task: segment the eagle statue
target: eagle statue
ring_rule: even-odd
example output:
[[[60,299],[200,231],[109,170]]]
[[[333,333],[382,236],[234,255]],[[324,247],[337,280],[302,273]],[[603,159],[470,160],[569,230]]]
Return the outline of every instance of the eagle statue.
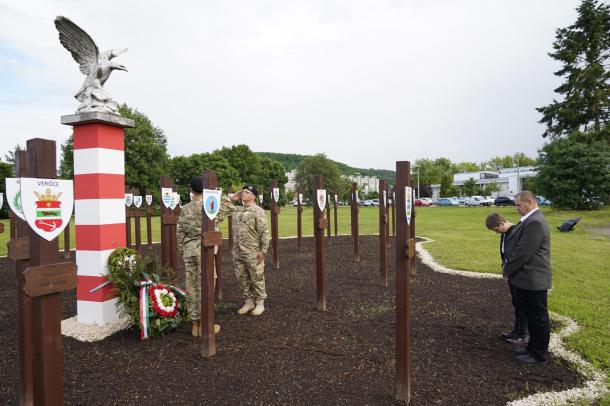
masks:
[[[117,56],[127,51],[127,48],[112,49],[100,53],[96,44],[88,34],[68,18],[59,15],[54,21],[59,34],[59,39],[61,43],[70,53],[79,66],[81,73],[86,75],[85,81],[74,97],[80,102],[77,113],[94,112],[100,112],[118,114],[119,106],[103,88],[113,70],[120,70],[127,71],[126,67],[111,60]]]

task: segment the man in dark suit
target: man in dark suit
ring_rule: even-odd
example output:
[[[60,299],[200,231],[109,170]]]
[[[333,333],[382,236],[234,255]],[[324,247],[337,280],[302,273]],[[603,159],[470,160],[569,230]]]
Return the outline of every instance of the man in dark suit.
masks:
[[[516,346],[526,344],[528,339],[527,334],[527,321],[524,311],[518,305],[515,288],[509,281],[508,284],[511,295],[512,304],[514,308],[515,320],[512,331],[503,332],[501,336],[505,341]],[[490,213],[486,219],[486,227],[500,234],[500,253],[502,264],[505,263],[513,248],[512,244],[515,239],[508,239],[515,226],[499,213]]]
[[[503,273],[515,288],[518,304],[525,312],[530,338],[529,342],[525,350],[518,353],[517,360],[529,364],[546,363],[548,358],[548,348],[550,336],[550,327],[547,304],[547,292],[551,287],[550,240],[550,232],[547,222],[538,207],[535,195],[527,190],[518,194],[515,200],[516,209],[523,216],[506,240],[511,240],[512,248],[506,259],[503,268]]]

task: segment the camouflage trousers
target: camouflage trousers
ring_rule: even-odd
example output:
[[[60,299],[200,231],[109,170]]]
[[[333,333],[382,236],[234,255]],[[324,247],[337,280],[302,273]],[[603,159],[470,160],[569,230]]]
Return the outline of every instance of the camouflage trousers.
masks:
[[[241,290],[244,298],[265,299],[267,296],[265,287],[264,268],[264,260],[258,265],[256,258],[250,260],[246,260],[234,257],[234,264],[236,275],[240,290]]]
[[[185,267],[185,286],[187,293],[187,299],[186,303],[188,312],[192,320],[200,320],[201,292],[201,271],[200,256],[191,256],[189,257],[184,257]],[[216,283],[216,269],[214,269],[214,280]]]

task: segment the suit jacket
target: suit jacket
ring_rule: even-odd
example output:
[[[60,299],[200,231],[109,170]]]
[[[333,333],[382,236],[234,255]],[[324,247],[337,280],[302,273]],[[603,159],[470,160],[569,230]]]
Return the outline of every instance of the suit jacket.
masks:
[[[503,268],[503,273],[515,287],[526,290],[549,290],[552,286],[550,255],[550,231],[547,223],[542,213],[538,210],[523,222],[516,225],[505,240],[505,252],[506,258]],[[509,247],[507,251],[507,242]]]
[[[508,238],[516,227],[517,226],[513,225],[505,232],[500,235],[500,254],[503,266],[506,260],[506,259],[511,252],[513,248],[514,239],[510,239]],[[504,253],[502,247],[504,244]]]

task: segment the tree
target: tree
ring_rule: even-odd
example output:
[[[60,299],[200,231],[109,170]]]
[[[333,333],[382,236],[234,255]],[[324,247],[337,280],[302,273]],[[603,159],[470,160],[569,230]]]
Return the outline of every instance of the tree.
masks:
[[[492,182],[484,185],[482,191],[483,195],[488,196],[493,195],[491,194],[499,192],[503,189],[502,188],[500,184],[496,182]]]
[[[5,159],[9,164],[14,165],[15,163],[15,152],[18,151],[24,150],[24,149],[20,144],[16,144],[13,149],[8,151],[5,155]]]
[[[59,169],[58,174],[59,178],[64,179],[73,179],[73,165],[74,167],[73,158],[73,135],[70,135],[69,139],[61,145],[61,157]]]
[[[554,74],[566,80],[554,91],[563,97],[561,101],[554,100],[549,106],[536,108],[542,115],[540,122],[547,126],[543,136],[555,139],[565,136],[574,136],[583,138],[590,142],[597,140],[604,140],[610,143],[610,131],[608,124],[610,117],[610,75],[607,62],[610,57],[610,6],[597,0],[583,0],[577,10],[578,16],[576,22],[567,28],[561,28],[556,31],[556,39],[553,45],[554,51],[548,55],[562,64],[562,68]]]
[[[453,164],[452,167],[452,172],[455,173],[461,173],[476,172],[480,170],[480,166],[477,164],[473,162],[459,162],[461,163]]]
[[[14,165],[0,161],[0,192],[4,195],[3,199],[6,199],[6,184],[5,179],[9,178],[14,176]],[[8,218],[8,205],[5,201],[0,210],[0,218]]]
[[[475,179],[471,177],[463,183],[463,192],[465,196],[471,196],[476,195],[477,191],[477,184]]]
[[[215,171],[218,177],[218,184],[225,192],[230,186],[236,191],[243,186],[237,170],[231,166],[229,162],[223,157],[215,153],[202,153],[200,154],[193,154],[187,157],[183,156],[178,156],[174,157],[170,160],[169,171],[169,175],[177,186],[179,192],[181,196],[182,201],[188,201],[190,180],[195,176],[201,176],[205,170],[211,170]]]
[[[261,180],[261,158],[255,153],[245,144],[228,147],[224,147],[213,152],[225,158],[237,171],[242,182],[247,184],[258,185]],[[269,160],[264,162],[269,162]]]
[[[323,154],[319,154],[306,157],[298,166],[295,178],[296,185],[303,190],[304,198],[311,198],[313,195],[313,188],[314,176],[319,175],[323,176],[324,184],[324,188],[330,193],[344,196],[346,192],[342,189],[346,187],[346,182],[342,181],[337,165]]]
[[[440,197],[450,197],[454,195],[453,180],[453,175],[450,174],[446,174],[442,176],[440,184]]]
[[[549,199],[553,202],[553,206],[570,209],[592,209],[600,207],[603,202],[608,200],[610,193],[610,145],[603,141],[584,143],[572,138],[554,140],[546,144],[540,152],[539,159],[540,163],[538,175],[535,180],[535,191]]]
[[[527,156],[523,152],[518,152],[513,155],[497,156],[492,158],[488,161],[481,162],[481,169],[486,170],[491,170],[495,171],[499,169],[508,168],[512,168],[518,166],[522,167],[527,166],[532,166],[536,165],[536,160]]]
[[[169,157],[167,153],[167,139],[162,130],[154,126],[148,117],[142,113],[123,104],[119,109],[122,116],[133,119],[136,127],[125,129],[125,183],[130,186],[139,188],[143,190],[147,188],[156,191],[159,187],[159,177],[168,171]],[[60,178],[73,178],[73,137],[71,136],[62,146],[62,156],[60,164]]]

